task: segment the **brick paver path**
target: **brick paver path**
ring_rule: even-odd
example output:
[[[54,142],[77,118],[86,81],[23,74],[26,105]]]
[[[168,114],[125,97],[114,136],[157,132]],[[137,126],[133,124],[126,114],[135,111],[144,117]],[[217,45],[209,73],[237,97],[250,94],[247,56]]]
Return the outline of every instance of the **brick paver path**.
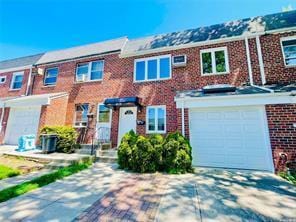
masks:
[[[164,175],[152,174],[144,174],[142,175],[134,174],[121,181],[116,187],[112,187],[110,191],[74,220],[75,221],[87,222],[98,221],[153,221],[162,195],[164,190],[165,179]]]

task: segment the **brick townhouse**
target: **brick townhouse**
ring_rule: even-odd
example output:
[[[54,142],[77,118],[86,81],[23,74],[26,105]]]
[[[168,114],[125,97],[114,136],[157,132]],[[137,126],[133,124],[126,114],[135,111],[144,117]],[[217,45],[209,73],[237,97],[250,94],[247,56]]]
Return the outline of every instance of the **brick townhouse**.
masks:
[[[265,170],[270,171],[281,170],[287,161],[295,161],[296,157],[296,21],[296,11],[288,12],[250,18],[206,27],[130,40],[125,37],[78,47],[49,52],[39,55],[17,59],[18,63],[13,60],[0,62],[0,78],[6,78],[0,91],[1,95],[0,104],[2,108],[1,119],[1,143],[16,144],[18,136],[30,133],[36,134],[43,125],[74,125],[80,133],[79,142],[87,144],[91,143],[92,138],[110,140],[115,148],[124,134],[131,129],[142,135],[154,133],[164,134],[178,130],[189,138],[193,149],[193,164],[202,166]],[[23,74],[22,80],[15,77],[21,70]],[[19,90],[12,90],[14,85],[18,85]],[[9,69],[4,67],[9,64]]]

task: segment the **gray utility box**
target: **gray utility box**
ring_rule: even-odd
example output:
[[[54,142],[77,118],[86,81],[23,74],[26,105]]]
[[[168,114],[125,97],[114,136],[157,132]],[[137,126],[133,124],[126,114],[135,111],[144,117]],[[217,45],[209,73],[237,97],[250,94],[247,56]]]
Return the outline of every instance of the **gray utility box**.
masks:
[[[41,137],[41,148],[43,153],[51,153],[56,151],[57,139],[57,135],[55,134],[42,134],[40,135]]]

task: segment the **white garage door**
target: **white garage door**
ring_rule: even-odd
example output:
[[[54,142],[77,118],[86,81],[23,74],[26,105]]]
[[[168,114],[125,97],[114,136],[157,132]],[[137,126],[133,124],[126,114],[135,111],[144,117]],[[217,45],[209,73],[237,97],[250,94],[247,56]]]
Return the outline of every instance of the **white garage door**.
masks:
[[[15,108],[11,108],[10,111],[8,120],[7,129],[5,135],[5,143],[8,144],[14,144],[12,145],[18,144],[18,138],[23,135],[34,134],[36,135],[38,130],[39,122],[41,107],[39,106],[37,107],[33,107]]]
[[[271,157],[271,150],[270,148],[266,123],[265,111],[263,107],[229,107],[225,108],[195,109],[190,109],[190,140],[193,148],[192,152],[193,158],[193,165],[199,166],[222,167],[229,168],[252,169],[273,171],[273,167]]]

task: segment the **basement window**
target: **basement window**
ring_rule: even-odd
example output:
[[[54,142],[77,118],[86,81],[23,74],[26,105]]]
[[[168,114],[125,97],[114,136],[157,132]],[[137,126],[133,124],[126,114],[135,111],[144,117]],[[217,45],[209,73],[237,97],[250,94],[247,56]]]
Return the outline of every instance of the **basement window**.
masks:
[[[74,126],[77,127],[86,127],[88,124],[88,119],[87,115],[89,110],[89,104],[85,104],[87,103],[83,104],[77,104],[75,107],[75,117]]]
[[[285,64],[287,66],[296,66],[296,37],[287,37],[289,38],[284,38],[281,40],[282,48],[283,55]]]

